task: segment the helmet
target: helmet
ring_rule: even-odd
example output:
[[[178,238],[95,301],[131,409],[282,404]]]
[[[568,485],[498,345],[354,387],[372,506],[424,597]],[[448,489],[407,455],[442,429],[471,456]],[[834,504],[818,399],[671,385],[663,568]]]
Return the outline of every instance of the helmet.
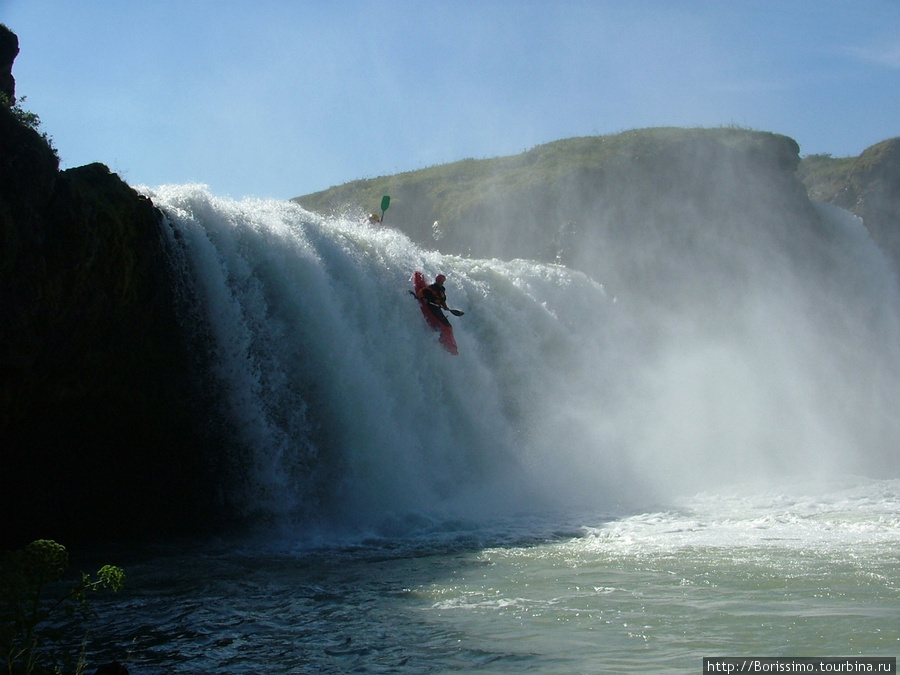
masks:
[[[435,279],[436,284],[437,283],[443,283],[446,279],[445,275],[441,274],[438,274]]]

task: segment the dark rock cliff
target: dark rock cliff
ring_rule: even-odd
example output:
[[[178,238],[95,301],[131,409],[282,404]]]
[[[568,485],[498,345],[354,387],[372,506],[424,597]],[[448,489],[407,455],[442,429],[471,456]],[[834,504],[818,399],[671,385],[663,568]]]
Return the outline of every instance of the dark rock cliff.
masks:
[[[0,93],[6,96],[11,103],[15,103],[15,82],[12,72],[12,67],[15,59],[19,52],[19,46],[17,36],[0,23]]]
[[[174,310],[173,291],[165,257],[164,221],[154,206],[99,163],[59,172],[56,154],[42,135],[20,121],[7,106],[0,106],[0,436],[2,443],[0,548],[44,536],[67,542],[83,539],[140,538],[181,532],[210,522],[213,491],[207,440],[196,423],[204,418],[205,403],[194,384],[192,358]]]

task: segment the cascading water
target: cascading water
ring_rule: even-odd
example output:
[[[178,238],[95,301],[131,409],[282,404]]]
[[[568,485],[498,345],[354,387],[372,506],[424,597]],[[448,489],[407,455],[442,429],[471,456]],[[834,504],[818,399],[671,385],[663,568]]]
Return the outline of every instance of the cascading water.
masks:
[[[726,325],[705,326],[703,309],[674,323],[668,313],[642,314],[606,293],[602,281],[566,268],[527,261],[473,260],[422,250],[396,231],[338,219],[322,219],[291,203],[213,198],[201,185],[147,191],[170,220],[199,300],[193,319],[209,324],[222,402],[249,456],[244,497],[246,508],[272,513],[371,524],[409,514],[453,517],[537,509],[634,507],[702,489],[709,483],[761,479],[775,475],[896,470],[892,442],[898,435],[892,412],[900,380],[893,357],[900,339],[896,280],[861,226],[848,213],[824,210],[840,253],[835,287],[804,289],[793,276],[773,293],[748,289]],[[408,293],[414,269],[446,274],[450,304],[467,312],[454,323],[461,354],[454,358],[440,349]]]
[[[208,324],[214,347],[213,367],[222,389],[222,401],[252,457],[247,497],[251,508],[367,520],[413,511],[433,515],[527,504],[539,458],[532,443],[538,419],[547,418],[547,393],[568,376],[586,386],[593,374],[578,374],[581,350],[598,350],[605,338],[600,319],[608,302],[602,287],[579,273],[525,262],[476,261],[445,257],[418,249],[399,233],[343,221],[325,221],[291,204],[249,201],[238,203],[215,199],[199,187],[189,186],[151,192],[173,225],[199,300],[194,319]],[[446,271],[451,301],[467,310],[455,327],[464,355],[454,359],[438,348],[409,292],[412,270]],[[588,299],[592,311],[585,312],[566,296]]]

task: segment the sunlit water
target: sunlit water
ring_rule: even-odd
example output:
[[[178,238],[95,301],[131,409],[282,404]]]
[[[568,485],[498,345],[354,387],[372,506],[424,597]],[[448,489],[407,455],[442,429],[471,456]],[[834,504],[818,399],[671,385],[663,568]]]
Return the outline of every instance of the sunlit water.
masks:
[[[201,186],[175,186],[146,191],[166,214],[174,274],[184,282],[183,320],[208,352],[209,379],[236,440],[226,465],[239,468],[226,494],[232,507],[267,524],[240,538],[96,554],[127,569],[128,587],[119,597],[101,598],[89,645],[92,661],[125,660],[133,673],[506,672],[699,672],[703,655],[893,656],[900,652],[900,452],[900,306],[897,280],[859,222],[844,212],[822,210],[828,251],[802,264],[765,244],[723,242],[730,255],[719,270],[707,262],[696,301],[649,302],[635,286],[621,302],[604,284],[602,268],[587,274],[556,265],[447,256],[415,246],[401,233],[340,218],[324,219],[286,203],[214,198]],[[445,273],[450,304],[466,313],[453,321],[460,356],[443,352],[408,292],[416,269]],[[729,267],[739,255],[745,273],[736,287]]]
[[[310,538],[211,543],[160,547],[125,559],[129,586],[119,597],[97,597],[96,660],[124,660],[133,673],[445,672],[464,669],[486,672],[700,672],[702,656],[896,656],[900,649],[900,482],[856,479],[823,486],[796,485],[738,493],[698,495],[678,509],[608,519],[586,516],[566,522],[543,523],[528,519],[478,527],[465,523],[417,523],[407,535],[315,544]]]

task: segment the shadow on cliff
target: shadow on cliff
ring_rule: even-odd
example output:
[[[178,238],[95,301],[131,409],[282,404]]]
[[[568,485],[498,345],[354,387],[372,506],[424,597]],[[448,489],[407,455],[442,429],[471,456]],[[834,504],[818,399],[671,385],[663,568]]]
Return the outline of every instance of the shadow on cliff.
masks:
[[[0,427],[4,460],[0,473],[0,505],[4,514],[0,535],[0,547],[17,545],[38,537],[68,541],[176,535],[209,527],[220,517],[216,499],[213,419],[195,376],[198,366],[178,323],[166,258],[163,218],[148,199],[138,194],[100,163],[59,172],[57,155],[46,138],[21,120],[9,105],[0,106]]]

